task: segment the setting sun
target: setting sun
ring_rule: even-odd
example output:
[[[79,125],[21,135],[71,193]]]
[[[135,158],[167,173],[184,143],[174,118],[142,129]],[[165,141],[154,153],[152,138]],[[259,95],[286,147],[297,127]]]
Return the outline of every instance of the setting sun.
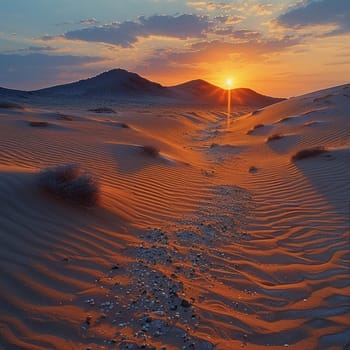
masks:
[[[226,81],[226,87],[229,89],[231,89],[233,84],[233,82],[232,78],[227,78]]]

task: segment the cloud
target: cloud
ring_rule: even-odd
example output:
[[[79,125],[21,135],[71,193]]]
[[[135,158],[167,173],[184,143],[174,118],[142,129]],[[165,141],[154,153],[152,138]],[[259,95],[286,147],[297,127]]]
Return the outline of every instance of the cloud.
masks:
[[[310,0],[291,9],[277,18],[276,23],[285,27],[298,28],[323,25],[325,26],[334,25],[336,28],[326,33],[326,35],[331,35],[350,34],[350,0],[328,0],[310,1]]]
[[[245,17],[239,16],[228,15],[224,16],[217,16],[213,19],[218,23],[228,25],[237,24],[241,22],[244,18]]]
[[[98,19],[97,21],[96,18],[90,18],[88,19],[83,19],[79,21],[79,24],[86,25],[94,25],[99,23]]]
[[[29,47],[18,50],[18,51],[23,52],[40,52],[55,51],[55,48],[54,48],[50,46],[29,46]]]
[[[207,17],[197,16],[199,15],[182,14],[184,15],[176,16],[177,17],[163,15],[163,16],[156,15],[148,18],[142,17],[139,19],[142,26],[143,31],[150,35],[161,35],[183,39],[190,38],[198,38],[203,37],[204,32],[209,29],[210,25],[208,21]]]
[[[198,11],[211,11],[209,12],[218,11],[228,10],[232,9],[233,4],[223,3],[225,2],[201,1],[188,1],[186,4],[187,6],[195,8]]]
[[[206,17],[189,14],[185,14],[177,16],[161,15],[156,15],[149,17],[139,17],[137,21],[126,21],[119,23],[114,23],[71,31],[63,35],[66,39],[87,41],[88,42],[102,42],[124,47],[130,47],[138,41],[138,37],[147,37],[152,35],[172,37],[181,39],[194,38],[202,38],[204,34],[210,27],[210,23]],[[49,41],[52,37],[43,37]]]
[[[52,85],[52,82],[56,83],[60,82],[60,76],[65,73],[71,72],[73,75],[88,69],[84,65],[95,62],[99,62],[100,58],[92,57],[65,55],[48,55],[40,53],[32,53],[27,55],[13,54],[0,54],[0,65],[1,77],[0,83],[1,87],[28,89],[32,89]]]
[[[56,50],[56,49],[50,46],[28,46],[30,47],[19,48],[18,50],[18,48],[10,50],[3,51],[2,54],[24,53],[33,53],[52,52]]]
[[[193,44],[185,51],[180,51],[173,49],[159,49],[154,55],[143,62],[142,68],[148,67],[153,70],[159,65],[164,67],[168,67],[167,69],[175,70],[176,67],[182,70],[191,67],[194,69],[202,64],[210,65],[217,64],[224,62],[234,62],[239,63],[256,62],[258,59],[261,63],[266,57],[271,58],[271,54],[278,53],[299,43],[299,39],[286,36],[279,39],[254,39],[236,43],[219,40],[204,41]]]
[[[119,24],[118,23],[92,27],[79,30],[70,31],[64,34],[64,38],[72,40],[78,40],[90,42],[102,42],[120,46],[123,47],[130,47],[137,41],[137,37],[140,33],[140,25],[137,23],[129,21],[124,22]]]
[[[246,40],[244,41],[256,39],[260,37],[261,37],[261,33],[254,31],[244,29],[236,30],[233,28],[227,27],[225,28],[221,28],[216,30],[215,33],[216,34],[223,36],[227,39],[231,39]]]
[[[273,4],[271,3],[259,3],[261,4],[256,4],[252,9],[256,14],[258,16],[262,16],[269,15],[273,13]]]
[[[206,1],[190,1],[186,3],[187,6],[192,7],[200,11],[206,9],[207,3]]]
[[[197,59],[205,59],[205,57],[214,57],[219,60],[220,57],[233,55],[243,61],[251,61],[253,62],[265,55],[283,51],[283,50],[296,45],[300,42],[300,39],[287,36],[285,36],[279,39],[253,39],[241,42],[235,43],[218,40],[214,40],[210,42],[200,42],[192,45],[193,53]]]

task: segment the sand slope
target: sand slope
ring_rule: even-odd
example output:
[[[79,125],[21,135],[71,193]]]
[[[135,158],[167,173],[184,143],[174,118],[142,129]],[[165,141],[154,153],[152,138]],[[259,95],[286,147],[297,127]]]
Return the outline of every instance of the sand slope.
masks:
[[[0,349],[153,349],[224,349],[245,348],[346,349],[350,346],[349,259],[350,89],[347,85],[291,99],[258,111],[236,111],[237,118],[226,129],[225,111],[153,107],[141,108],[112,106],[116,114],[90,112],[86,108],[55,107],[0,108],[0,262]],[[96,208],[84,208],[53,197],[37,188],[37,173],[43,167],[76,162],[98,178],[101,186],[101,200]],[[316,157],[295,161],[290,160],[297,151],[317,146],[325,147],[326,152]],[[160,152],[155,157],[143,152],[143,145],[155,146]]]

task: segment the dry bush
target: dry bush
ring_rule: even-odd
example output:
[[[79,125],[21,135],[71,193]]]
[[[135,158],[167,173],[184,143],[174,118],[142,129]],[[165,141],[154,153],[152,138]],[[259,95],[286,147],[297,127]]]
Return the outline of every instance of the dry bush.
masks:
[[[28,122],[30,126],[35,127],[48,127],[49,125],[49,123],[44,121],[30,121]]]
[[[254,173],[258,172],[258,168],[254,166],[250,166],[249,171],[250,173]]]
[[[302,159],[314,157],[318,156],[328,151],[323,147],[312,147],[314,148],[304,149],[299,151],[294,155],[292,157],[292,161],[302,160]]]
[[[117,112],[111,108],[107,107],[98,107],[100,108],[90,109],[89,111],[97,113],[111,113],[115,114]]]
[[[128,129],[129,128],[131,127],[127,124],[123,122],[122,122],[118,124],[119,127]]]
[[[98,202],[99,196],[99,186],[97,180],[92,175],[82,171],[78,164],[69,164],[67,165],[62,165],[55,167],[50,167],[43,170],[39,173],[38,178],[39,187],[48,192],[65,200],[84,206],[93,206]]]
[[[144,145],[146,146],[142,146],[141,150],[143,151],[141,152],[149,156],[155,157],[159,156],[159,149],[154,146],[148,145]]]

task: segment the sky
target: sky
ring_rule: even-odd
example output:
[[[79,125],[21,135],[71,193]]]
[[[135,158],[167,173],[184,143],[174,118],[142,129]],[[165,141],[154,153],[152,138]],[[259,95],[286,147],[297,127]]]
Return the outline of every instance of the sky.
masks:
[[[0,86],[13,89],[32,90],[87,78],[115,68],[121,68],[137,73],[150,80],[158,82],[165,86],[171,86],[195,79],[203,79],[223,88],[227,78],[232,78],[234,87],[249,87],[261,93],[278,97],[290,97],[325,88],[350,82],[350,0],[234,0],[228,1],[174,0],[0,0]]]

